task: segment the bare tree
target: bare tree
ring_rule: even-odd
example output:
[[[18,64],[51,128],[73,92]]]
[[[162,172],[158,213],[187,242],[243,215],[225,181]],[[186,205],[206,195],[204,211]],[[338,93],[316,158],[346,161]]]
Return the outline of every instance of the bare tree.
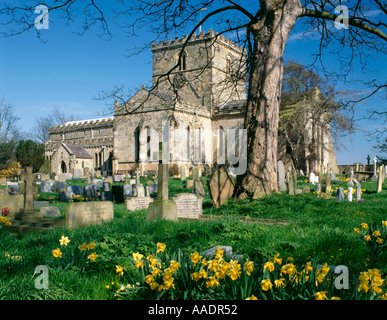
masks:
[[[39,117],[35,118],[35,123],[29,134],[31,138],[35,141],[42,143],[49,141],[49,130],[54,126],[63,124],[69,121],[74,121],[78,119],[74,114],[67,115],[58,107],[56,106],[51,113],[44,117]]]
[[[8,103],[3,97],[0,101],[0,143],[4,143],[12,140],[17,141],[23,136],[16,124],[20,118],[15,115],[15,110],[13,105]]]
[[[236,193],[237,198],[244,198],[256,190],[268,194],[277,189],[277,160],[279,113],[283,75],[283,57],[287,39],[297,20],[305,21],[305,28],[317,32],[321,40],[317,49],[316,60],[326,72],[323,62],[324,54],[327,49],[331,50],[336,45],[338,59],[347,67],[334,74],[339,77],[345,77],[352,68],[355,60],[359,59],[365,71],[369,52],[385,53],[387,36],[385,32],[387,25],[385,21],[387,11],[386,4],[378,0],[371,1],[359,0],[345,3],[347,7],[341,7],[335,11],[342,1],[324,0],[258,0],[246,7],[245,1],[222,0],[203,0],[199,1],[175,0],[150,1],[124,1],[116,2],[115,18],[119,21],[123,21],[123,26],[129,32],[135,35],[137,28],[145,27],[155,34],[154,41],[167,37],[173,33],[188,33],[176,66],[159,78],[167,78],[180,64],[186,44],[203,23],[209,20],[216,22],[221,33],[244,30],[244,35],[240,40],[247,53],[246,62],[246,70],[249,76],[248,82],[247,105],[245,115],[245,127],[247,131],[247,172],[237,178]],[[45,1],[49,11],[59,10],[65,13],[68,19],[72,19],[75,12],[82,12],[84,19],[83,32],[98,24],[105,34],[110,34],[107,16],[95,0],[79,1],[75,0],[61,1]],[[15,34],[29,28],[31,23],[29,15],[35,6],[13,7],[5,5],[0,8],[0,13],[8,18],[7,24],[21,27],[13,32]],[[375,16],[366,14],[373,10],[381,13]],[[150,43],[142,49],[151,47]],[[154,86],[158,85],[159,81],[155,81]],[[7,34],[12,34],[12,29]],[[203,13],[204,8],[208,9]]]

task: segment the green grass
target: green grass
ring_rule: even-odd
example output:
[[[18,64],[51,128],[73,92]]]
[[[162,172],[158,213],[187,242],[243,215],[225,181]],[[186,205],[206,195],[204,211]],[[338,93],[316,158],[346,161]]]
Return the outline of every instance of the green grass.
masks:
[[[262,263],[279,252],[283,258],[293,257],[296,262],[303,263],[314,258],[320,263],[326,262],[331,265],[347,265],[353,275],[370,268],[378,268],[387,273],[387,256],[386,252],[375,259],[370,251],[354,232],[354,228],[364,222],[370,225],[387,219],[387,184],[381,194],[376,194],[376,182],[368,182],[361,185],[367,190],[363,194],[364,202],[338,202],[334,199],[319,198],[316,194],[300,194],[293,197],[285,194],[273,194],[257,201],[244,200],[238,202],[232,199],[227,203],[215,210],[207,194],[203,202],[203,214],[221,216],[219,219],[204,221],[146,221],[146,210],[131,212],[126,211],[124,204],[115,204],[114,220],[99,226],[92,226],[70,230],[62,228],[42,233],[20,234],[12,234],[5,230],[0,230],[0,299],[108,299],[112,298],[104,287],[112,281],[118,281],[115,272],[115,265],[128,266],[132,252],[153,253],[157,242],[165,243],[169,252],[181,251],[187,254],[196,251],[200,252],[216,245],[231,245],[235,254],[242,254],[257,263]],[[75,250],[82,243],[95,242],[98,259],[85,267],[79,267],[71,260],[62,259],[63,266],[55,268],[52,250],[60,247],[59,240],[62,235],[67,236],[71,241],[66,250]],[[47,265],[50,269],[50,290],[36,290],[34,286],[34,270],[37,265]],[[238,221],[239,216],[248,216],[252,218],[265,218],[295,221],[286,225],[269,225]],[[170,179],[170,195],[192,191],[185,188],[185,181]],[[64,219],[65,204],[56,202],[55,194],[40,194],[40,200],[54,195],[51,205],[58,205]],[[20,256],[21,260],[11,259],[5,256],[5,251],[10,256]],[[300,180],[299,187],[307,184]]]

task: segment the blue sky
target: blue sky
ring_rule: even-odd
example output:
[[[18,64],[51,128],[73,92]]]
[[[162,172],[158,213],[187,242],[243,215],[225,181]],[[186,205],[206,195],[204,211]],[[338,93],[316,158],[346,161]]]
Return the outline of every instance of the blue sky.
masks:
[[[124,84],[128,88],[134,89],[150,83],[152,71],[152,58],[150,50],[137,55],[129,55],[129,50],[146,42],[152,35],[143,31],[138,38],[131,38],[126,36],[123,31],[114,24],[109,25],[114,38],[107,40],[98,36],[99,29],[93,29],[82,36],[72,33],[78,30],[76,22],[66,25],[64,20],[52,13],[50,17],[49,30],[43,30],[42,37],[46,42],[38,40],[34,31],[8,38],[0,38],[0,97],[13,104],[20,119],[17,125],[26,132],[33,126],[35,117],[47,115],[56,106],[66,113],[76,115],[79,119],[98,118],[97,113],[106,109],[106,103],[92,99],[102,91],[111,89],[116,85]],[[342,139],[348,150],[337,150],[338,164],[361,162],[365,164],[368,153],[373,158],[374,152],[371,148],[374,143],[368,140],[363,133],[359,133]],[[312,35],[309,40],[303,40],[301,35],[302,27],[298,22],[286,46],[285,60],[292,59],[305,65],[312,61],[311,54],[316,51],[318,40]],[[377,58],[373,55],[369,66],[375,71],[365,76],[356,69],[352,78],[384,79],[387,72],[386,56]],[[376,107],[380,110],[387,110],[387,103],[381,94],[370,99],[360,107],[357,117],[361,117],[367,108]],[[370,121],[362,121],[360,124],[363,129],[376,129],[381,122]],[[337,89],[365,89],[357,85],[339,83]],[[335,56],[327,55],[327,62],[332,67],[336,66]],[[210,20],[202,26],[205,31],[215,27]]]

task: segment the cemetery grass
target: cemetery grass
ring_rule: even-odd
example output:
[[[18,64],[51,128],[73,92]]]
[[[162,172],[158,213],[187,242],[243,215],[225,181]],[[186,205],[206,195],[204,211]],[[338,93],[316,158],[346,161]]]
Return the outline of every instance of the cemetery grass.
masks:
[[[385,182],[383,192],[377,195],[375,181],[362,184],[366,191],[361,195],[365,202],[336,202],[334,198],[319,197],[315,194],[300,194],[292,197],[285,194],[273,194],[263,199],[254,201],[246,200],[237,202],[232,200],[216,209],[212,207],[211,201],[207,194],[203,202],[203,215],[212,215],[215,219],[203,221],[182,220],[178,222],[146,220],[146,209],[127,213],[124,204],[115,204],[114,221],[97,226],[91,226],[69,230],[61,228],[41,233],[19,234],[10,233],[4,229],[0,229],[0,299],[66,299],[77,300],[90,299],[95,300],[116,299],[110,289],[122,280],[116,273],[117,264],[130,271],[132,253],[139,252],[146,256],[154,252],[157,243],[165,243],[168,252],[181,252],[186,255],[195,252],[201,252],[216,245],[225,245],[232,246],[234,254],[240,254],[261,266],[277,253],[286,260],[289,256],[294,259],[294,263],[303,264],[312,260],[319,264],[346,265],[354,278],[361,272],[373,268],[379,268],[385,277],[387,273],[387,250],[375,252],[354,232],[354,228],[360,228],[361,223],[366,223],[370,226],[387,220],[387,186]],[[47,265],[49,269],[49,290],[36,290],[34,270],[39,265]],[[97,260],[81,259],[78,246],[95,242],[94,252],[98,255]],[[287,225],[269,225],[257,222],[241,221],[242,216],[253,218],[289,220]],[[190,192],[183,181],[170,179],[170,195],[183,192]],[[53,250],[58,248],[64,253],[60,260],[53,258]],[[59,239],[63,236],[68,237],[70,243],[66,246],[60,246]],[[59,205],[63,219],[65,206],[52,199],[51,205]],[[298,182],[302,188],[303,180]]]

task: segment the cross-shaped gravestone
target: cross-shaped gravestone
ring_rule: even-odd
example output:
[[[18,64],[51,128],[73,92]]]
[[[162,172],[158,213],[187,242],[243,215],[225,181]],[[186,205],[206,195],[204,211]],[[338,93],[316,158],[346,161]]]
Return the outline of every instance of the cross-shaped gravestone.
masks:
[[[25,183],[24,204],[24,211],[29,211],[34,209],[34,200],[33,196],[34,190],[34,184],[37,180],[36,176],[32,173],[32,167],[26,167],[25,172],[26,173],[21,175],[21,181],[22,179]]]

